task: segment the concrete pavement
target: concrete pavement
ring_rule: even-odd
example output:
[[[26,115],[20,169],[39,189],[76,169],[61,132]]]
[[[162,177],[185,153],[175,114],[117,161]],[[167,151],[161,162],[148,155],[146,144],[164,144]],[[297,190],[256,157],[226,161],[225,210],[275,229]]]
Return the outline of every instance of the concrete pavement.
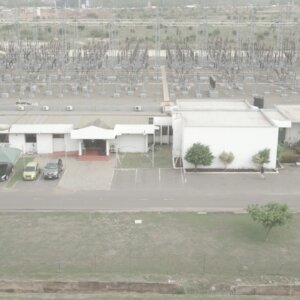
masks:
[[[243,174],[184,174],[178,170],[166,169],[116,169],[111,190],[107,191],[92,190],[82,191],[71,191],[58,187],[47,190],[43,193],[38,189],[28,189],[24,191],[20,189],[0,189],[0,209],[7,210],[87,210],[120,211],[233,211],[240,212],[252,203],[266,203],[272,201],[285,202],[295,211],[300,211],[300,168],[288,166],[278,174],[266,174],[266,181],[260,178],[259,173]]]

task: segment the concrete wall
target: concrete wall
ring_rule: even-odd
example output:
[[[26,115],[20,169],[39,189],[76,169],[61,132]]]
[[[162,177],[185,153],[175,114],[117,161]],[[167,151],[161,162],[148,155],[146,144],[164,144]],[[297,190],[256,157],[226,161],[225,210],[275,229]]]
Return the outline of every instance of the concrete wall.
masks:
[[[133,135],[122,135],[117,137],[117,141],[116,146],[118,148],[118,152],[138,153],[142,153],[147,152],[147,135],[135,135],[131,134]]]
[[[292,144],[297,143],[300,139],[300,123],[292,123],[292,127],[286,129],[286,136],[285,141]]]
[[[37,134],[37,147],[36,149],[38,154],[44,154],[53,153],[53,147],[52,134]]]
[[[229,168],[256,168],[252,161],[252,156],[256,154],[257,152],[266,148],[271,149],[270,154],[270,163],[265,167],[270,168],[275,168],[276,166],[277,145],[278,137],[278,128],[222,128],[186,127],[183,131],[183,138],[182,142],[183,158],[187,151],[193,144],[198,142],[209,146],[212,153],[215,157],[212,164],[209,168],[223,168],[224,166],[218,157],[223,151],[232,152],[235,157],[234,161],[229,166]],[[184,160],[184,167],[187,168],[195,167]]]
[[[25,135],[23,134],[10,134],[9,137],[9,143],[11,147],[17,148],[21,150],[21,151],[25,151]]]

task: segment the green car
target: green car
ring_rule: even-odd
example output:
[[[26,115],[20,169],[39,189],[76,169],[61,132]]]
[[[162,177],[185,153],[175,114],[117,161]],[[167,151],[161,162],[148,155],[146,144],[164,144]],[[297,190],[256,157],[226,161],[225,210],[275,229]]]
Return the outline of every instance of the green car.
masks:
[[[32,161],[34,162],[29,162],[25,167],[23,173],[23,179],[26,180],[33,180],[37,179],[39,174],[40,174],[40,168],[38,164],[39,163]]]

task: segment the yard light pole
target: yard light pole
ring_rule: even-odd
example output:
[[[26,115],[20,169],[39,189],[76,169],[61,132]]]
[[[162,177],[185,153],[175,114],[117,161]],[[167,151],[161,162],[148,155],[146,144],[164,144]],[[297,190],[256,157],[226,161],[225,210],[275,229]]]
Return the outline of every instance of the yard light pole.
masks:
[[[154,145],[155,145],[153,142],[152,147],[152,167],[154,167],[154,152],[155,148]]]

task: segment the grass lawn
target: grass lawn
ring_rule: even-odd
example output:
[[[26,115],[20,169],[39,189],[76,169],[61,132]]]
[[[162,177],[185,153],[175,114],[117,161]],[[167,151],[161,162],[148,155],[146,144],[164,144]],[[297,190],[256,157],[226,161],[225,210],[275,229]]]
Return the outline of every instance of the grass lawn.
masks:
[[[119,154],[118,168],[149,168],[153,167],[160,168],[172,168],[172,151],[170,145],[161,145],[159,146],[155,146],[154,156],[150,150],[149,153],[133,153]]]
[[[264,231],[260,226],[252,222],[248,215],[216,214],[200,215],[193,213],[68,213],[10,213],[0,213],[0,238],[1,244],[0,267],[0,279],[68,279],[129,281],[161,281],[174,280],[185,288],[186,293],[208,292],[213,284],[218,292],[228,292],[228,287],[237,282],[249,283],[253,282],[264,283],[271,281],[288,282],[294,278],[299,278],[300,270],[300,231],[300,215],[295,215],[291,224],[283,228],[276,228],[271,234],[268,242],[264,242]],[[143,223],[139,225],[134,224],[134,219],[142,219]]]
[[[17,181],[22,180],[22,176],[24,167],[27,163],[33,160],[33,157],[21,157],[17,162],[15,166],[14,165],[14,170],[13,174],[8,181],[6,185],[6,187],[10,187],[14,186],[14,185]]]

